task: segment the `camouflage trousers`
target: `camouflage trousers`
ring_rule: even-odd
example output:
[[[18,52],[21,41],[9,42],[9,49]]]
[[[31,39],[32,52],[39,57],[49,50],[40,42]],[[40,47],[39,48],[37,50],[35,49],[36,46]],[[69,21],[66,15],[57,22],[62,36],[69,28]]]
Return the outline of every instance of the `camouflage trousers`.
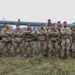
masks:
[[[70,49],[71,45],[70,43],[70,39],[62,39],[61,48],[62,46],[61,56],[66,58],[70,53]]]
[[[12,41],[8,42],[3,42],[2,40],[2,46],[1,49],[3,54],[5,47],[6,49],[6,54],[10,54],[10,49],[12,45]]]
[[[34,46],[34,42],[33,41],[31,42],[25,42],[25,44],[24,48],[25,46],[24,51],[25,49],[24,53],[24,57],[27,57],[29,52],[30,52],[30,54],[29,56],[33,57],[31,56],[33,56]],[[30,47],[30,51],[29,50]]]
[[[75,59],[75,40],[73,40],[72,45],[72,57],[74,57]]]
[[[38,41],[38,44],[39,54],[44,55],[46,55],[47,46],[47,42],[46,41],[40,42],[42,41]]]
[[[23,43],[21,41],[20,43],[14,42],[14,53],[16,56],[18,47],[19,48],[19,52],[22,56],[23,54]]]
[[[61,53],[60,46],[59,46],[57,41],[55,42],[51,42],[51,40],[48,44],[48,57],[53,56],[55,56],[60,57],[61,55]]]

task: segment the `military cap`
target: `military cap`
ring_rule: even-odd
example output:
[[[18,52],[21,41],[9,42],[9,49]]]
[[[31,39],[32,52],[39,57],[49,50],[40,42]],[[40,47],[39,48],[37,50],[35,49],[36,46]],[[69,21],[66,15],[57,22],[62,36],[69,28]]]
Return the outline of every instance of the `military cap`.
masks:
[[[51,21],[51,19],[48,19],[48,21]]]
[[[54,22],[52,25],[53,26],[55,26]]]
[[[42,22],[40,25],[44,25]]]
[[[61,21],[56,22],[59,23],[61,23]]]
[[[6,22],[5,21],[5,25],[10,23]]]
[[[27,26],[32,26],[29,24],[27,24]]]
[[[66,20],[65,22],[64,20],[63,24],[67,24]]]
[[[20,24],[16,24],[16,26],[20,26]]]

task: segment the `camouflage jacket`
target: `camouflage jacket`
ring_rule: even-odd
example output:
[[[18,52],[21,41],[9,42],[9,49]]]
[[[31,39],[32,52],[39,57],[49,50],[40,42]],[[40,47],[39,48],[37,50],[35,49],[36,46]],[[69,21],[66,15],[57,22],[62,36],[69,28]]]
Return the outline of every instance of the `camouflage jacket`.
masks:
[[[34,30],[30,29],[29,31],[28,29],[24,31],[24,38],[25,42],[30,42],[34,40]]]
[[[15,42],[19,43],[23,41],[23,30],[21,28],[20,30],[16,29],[13,31],[14,37],[14,42]]]
[[[38,40],[41,41],[46,41],[47,37],[46,36],[47,34],[47,30],[45,29],[38,29],[37,32]]]
[[[47,32],[50,28],[51,30],[51,25],[48,25],[48,23],[46,26]]]
[[[10,28],[5,28],[7,27],[3,28],[2,29],[1,33],[2,31],[2,41],[3,41],[7,42],[12,41],[11,34],[12,36],[12,29]]]
[[[61,34],[63,39],[70,38],[71,34],[71,29],[68,27],[64,28],[63,26],[61,29]]]
[[[72,32],[71,37],[72,35],[72,40],[75,40],[75,31],[72,30]]]
[[[48,34],[50,37],[49,41],[50,40],[53,39],[53,40],[57,41],[55,40],[58,40],[59,35],[60,35],[58,30],[56,28],[48,30]]]

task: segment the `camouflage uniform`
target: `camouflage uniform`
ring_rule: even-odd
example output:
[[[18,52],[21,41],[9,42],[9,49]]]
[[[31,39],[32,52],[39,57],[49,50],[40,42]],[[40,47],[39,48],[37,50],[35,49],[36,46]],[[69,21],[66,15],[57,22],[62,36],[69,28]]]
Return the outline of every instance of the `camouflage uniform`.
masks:
[[[58,21],[57,29],[59,32],[60,33],[58,43],[61,48],[61,40],[62,42],[61,37],[61,31],[62,25],[60,24],[59,26],[59,22],[60,23],[62,22]]]
[[[59,34],[58,30],[55,28],[50,28],[52,29],[48,30],[48,34],[50,37],[48,41],[49,41],[48,46],[48,50],[49,48],[48,52],[48,56],[55,55],[60,57],[60,48],[58,44],[58,40]]]
[[[75,30],[72,30],[72,57],[75,57]]]
[[[16,55],[18,47],[19,47],[19,49],[22,56],[23,54],[23,30],[21,29],[17,29],[17,28],[13,31],[14,37],[14,55]]]
[[[6,46],[6,51],[7,55],[11,53],[9,52],[12,44],[12,38],[11,37],[12,33],[12,29],[10,28],[5,28],[7,27],[3,28],[2,29],[1,33],[2,31],[2,50],[3,52]]]
[[[62,47],[62,57],[65,57],[66,58],[68,53],[70,49],[71,43],[70,45],[70,41],[71,29],[68,27],[62,27],[61,29],[62,41],[61,45]]]
[[[25,52],[24,57],[27,57],[28,55],[28,50],[30,46],[30,48],[31,58],[33,55],[34,43],[33,39],[34,41],[34,31],[31,29],[26,29],[24,33],[24,37],[25,45]]]
[[[41,29],[41,28],[37,30],[38,42],[39,53],[43,54],[41,55],[46,55],[47,43],[46,39],[47,31],[46,29]]]

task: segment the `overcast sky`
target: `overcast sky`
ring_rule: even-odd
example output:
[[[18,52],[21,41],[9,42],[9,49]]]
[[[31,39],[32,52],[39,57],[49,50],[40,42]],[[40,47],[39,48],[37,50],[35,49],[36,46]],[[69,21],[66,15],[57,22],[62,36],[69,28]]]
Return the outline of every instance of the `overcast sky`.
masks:
[[[47,22],[47,18],[48,20],[49,18],[53,21],[51,22],[57,22],[59,20],[63,22],[64,21],[68,21],[66,22],[71,23],[75,21],[75,0],[0,0],[0,19],[1,21],[4,16],[6,19],[7,20],[16,20],[16,22],[19,17],[21,20],[22,21],[28,21],[33,22],[31,21],[36,22]]]

